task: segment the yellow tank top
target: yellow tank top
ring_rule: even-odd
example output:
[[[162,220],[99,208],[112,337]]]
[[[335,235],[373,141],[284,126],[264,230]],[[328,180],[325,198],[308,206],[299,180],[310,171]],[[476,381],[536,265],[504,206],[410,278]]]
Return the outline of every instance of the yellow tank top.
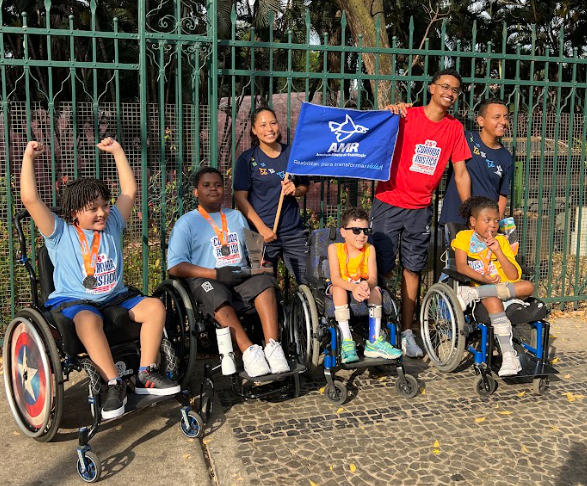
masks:
[[[340,274],[343,279],[346,279],[350,282],[356,282],[368,279],[368,265],[369,253],[371,245],[366,243],[361,254],[354,258],[349,258],[345,243],[336,243],[336,248]]]

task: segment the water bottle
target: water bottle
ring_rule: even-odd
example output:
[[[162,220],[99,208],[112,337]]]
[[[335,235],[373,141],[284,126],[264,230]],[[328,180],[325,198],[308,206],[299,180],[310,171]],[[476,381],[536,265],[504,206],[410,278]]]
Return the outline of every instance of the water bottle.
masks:
[[[231,335],[229,327],[216,328],[217,343],[221,361],[221,369],[223,375],[231,375],[236,373],[236,367],[234,355]]]

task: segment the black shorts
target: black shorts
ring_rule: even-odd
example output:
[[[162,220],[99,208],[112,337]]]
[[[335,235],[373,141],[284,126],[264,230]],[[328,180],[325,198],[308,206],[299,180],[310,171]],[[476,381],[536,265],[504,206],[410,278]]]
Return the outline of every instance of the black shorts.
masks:
[[[398,249],[400,250],[400,263],[403,268],[416,273],[422,271],[426,266],[431,235],[430,228],[432,221],[432,206],[419,209],[409,209],[397,207],[375,198],[371,213],[371,226],[373,230],[373,241],[376,251],[378,271],[380,275],[387,274],[393,270]]]
[[[201,278],[186,278],[193,296],[200,306],[204,313],[212,317],[219,308],[226,304],[229,304],[238,310],[239,308],[251,306],[256,297],[269,288],[277,288],[277,282],[273,276],[266,274],[252,276],[236,286],[232,288],[216,280]]]

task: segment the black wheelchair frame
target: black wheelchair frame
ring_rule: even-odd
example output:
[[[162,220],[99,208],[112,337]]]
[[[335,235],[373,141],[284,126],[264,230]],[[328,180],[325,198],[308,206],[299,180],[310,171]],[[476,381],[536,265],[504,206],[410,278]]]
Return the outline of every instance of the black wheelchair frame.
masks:
[[[27,241],[23,229],[23,220],[31,216],[24,210],[16,214],[14,220],[19,240],[20,254],[17,259],[27,270],[31,287],[31,306],[20,310],[7,328],[3,351],[5,371],[4,378],[8,402],[16,422],[24,434],[42,442],[52,441],[59,428],[63,411],[64,385],[73,371],[85,371],[89,378],[89,392],[88,399],[93,417],[92,425],[81,427],[78,433],[77,468],[80,479],[90,483],[98,481],[101,474],[101,464],[89,443],[102,424],[101,403],[102,379],[77,337],[73,323],[59,312],[52,312],[42,306],[52,289],[52,277],[53,267],[44,245],[38,249],[38,275],[31,260],[27,255]],[[139,335],[140,325],[131,321],[126,310],[118,305],[103,309],[105,333],[111,344],[112,354],[124,380],[138,371],[140,353]],[[187,437],[199,437],[203,430],[203,420],[189,407],[189,397],[185,391],[174,396],[182,405],[179,427]],[[185,366],[179,369],[175,349],[184,349],[183,343],[173,343],[164,338],[161,347],[162,369],[172,374],[181,383],[185,383]],[[169,396],[139,395],[128,393],[127,414],[169,398]],[[59,213],[59,208],[51,208],[52,212]],[[44,403],[38,403],[42,396]]]

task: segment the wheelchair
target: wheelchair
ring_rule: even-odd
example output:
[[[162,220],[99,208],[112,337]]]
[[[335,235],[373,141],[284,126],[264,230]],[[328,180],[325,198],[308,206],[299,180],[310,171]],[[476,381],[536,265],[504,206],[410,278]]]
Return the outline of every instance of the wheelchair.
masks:
[[[457,285],[467,285],[472,282],[469,278],[457,272],[455,263],[454,250],[447,248],[448,266],[443,271],[449,278],[449,283],[435,283],[429,288],[422,301],[420,314],[421,334],[427,354],[434,365],[442,372],[451,372],[464,365],[465,349],[472,355],[475,374],[474,389],[481,396],[490,396],[497,387],[497,372],[501,363],[501,356],[494,356],[495,344],[494,334],[487,310],[480,301],[463,312],[456,295]],[[523,303],[512,303],[506,307],[506,314],[512,325],[514,347],[518,353],[522,369],[517,375],[502,378],[507,382],[526,381],[531,380],[533,392],[539,395],[545,393],[549,386],[549,376],[558,373],[549,361],[549,335],[550,325],[546,318],[549,313],[548,307],[538,299],[530,297]],[[465,225],[449,222],[448,229],[451,242],[459,231],[467,229]],[[527,275],[533,274],[532,270],[522,266],[522,272]]]
[[[101,462],[91,448],[89,442],[98,431],[101,424],[101,396],[103,381],[76,334],[74,323],[60,312],[47,309],[43,304],[53,290],[53,266],[45,246],[39,247],[37,254],[38,276],[27,254],[27,242],[23,230],[23,220],[29,218],[29,212],[24,210],[15,215],[15,225],[18,233],[20,248],[19,262],[27,269],[31,286],[31,306],[20,310],[8,326],[5,334],[3,352],[5,369],[4,378],[7,400],[15,420],[24,434],[38,441],[47,442],[53,439],[59,428],[64,407],[64,385],[73,371],[85,371],[89,379],[89,392],[88,399],[93,417],[93,425],[81,427],[78,432],[79,442],[77,449],[77,471],[82,480],[89,483],[99,481],[102,469]],[[129,393],[132,388],[132,379],[138,371],[140,359],[140,324],[131,320],[127,309],[114,305],[101,309],[104,319],[104,330],[109,343],[114,361],[121,377],[129,383]],[[167,328],[164,334],[173,337],[174,343],[164,337],[161,346],[161,370],[182,384],[185,380],[185,366],[178,366],[182,361],[191,362],[181,352],[186,346],[181,334],[176,332],[177,324],[171,329]],[[203,430],[203,420],[189,407],[187,394],[183,392],[174,396],[182,405],[179,425],[182,432],[190,438],[199,437]],[[126,409],[127,413],[152,405],[170,397],[128,393]],[[59,212],[58,208],[52,208],[52,212]],[[179,347],[179,364],[176,351]]]
[[[340,352],[342,340],[337,323],[334,317],[334,302],[326,293],[329,283],[328,246],[335,242],[343,242],[339,232],[335,227],[313,231],[310,236],[308,262],[306,278],[308,285],[300,285],[292,300],[290,308],[292,325],[301,362],[310,370],[318,370],[322,348],[324,373],[327,383],[324,391],[325,399],[334,404],[342,404],[346,401],[348,394],[347,386],[335,377],[338,369],[351,370],[372,367],[381,367],[394,366],[398,377],[395,383],[397,394],[411,399],[419,393],[419,386],[416,378],[406,373],[401,359],[393,360],[378,358],[362,358],[356,362],[344,364],[340,360]],[[387,332],[389,340],[395,347],[399,347],[399,314],[397,305],[389,292],[381,287],[383,309],[382,332]],[[368,308],[366,302],[359,303],[351,296],[349,303],[353,333],[368,339]],[[359,354],[362,345],[360,339],[356,344]]]
[[[185,334],[189,335],[189,343],[192,348],[200,347],[206,352],[218,352],[220,362],[216,364],[206,363],[200,385],[199,402],[197,410],[207,424],[213,412],[215,390],[214,377],[217,373],[230,377],[232,391],[235,395],[249,399],[298,397],[300,392],[300,375],[307,370],[301,362],[298,354],[293,330],[279,292],[277,292],[279,331],[279,338],[290,368],[289,372],[252,377],[247,374],[242,366],[237,366],[237,360],[230,341],[228,328],[221,328],[213,318],[204,313],[197,301],[193,297],[186,279],[168,278],[155,290],[154,295],[160,298],[167,308],[169,321],[181,323],[175,336],[179,338]],[[259,317],[254,307],[241,302],[233,305],[236,314],[247,333],[253,342],[260,343],[262,339],[262,329]],[[188,351],[186,348],[180,356],[184,356],[184,365],[186,372],[192,375],[195,364],[195,349]],[[183,344],[186,340],[179,339]]]

